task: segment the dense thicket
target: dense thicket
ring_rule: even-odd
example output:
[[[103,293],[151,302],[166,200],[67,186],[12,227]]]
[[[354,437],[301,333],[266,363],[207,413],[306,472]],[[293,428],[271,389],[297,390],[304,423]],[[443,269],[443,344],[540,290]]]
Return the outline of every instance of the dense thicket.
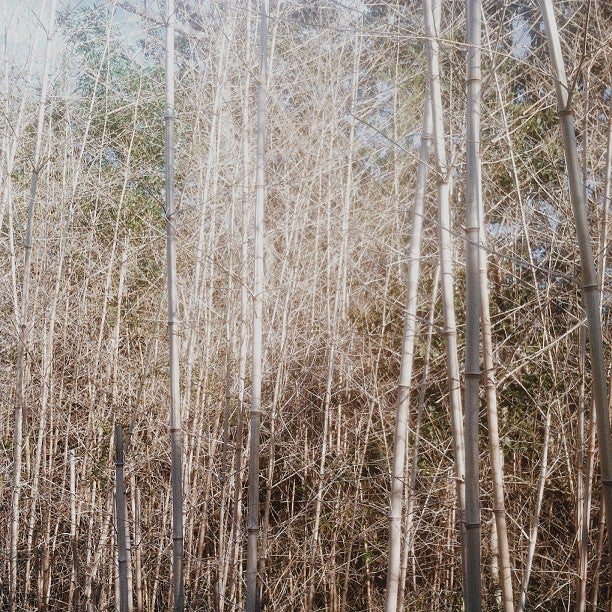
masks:
[[[24,343],[24,409],[17,559],[17,610],[112,609],[118,600],[114,426],[123,425],[129,581],[133,610],[168,610],[171,587],[171,519],[165,264],[163,76],[163,11],[157,2],[60,3],[54,24],[22,3],[1,9],[4,39],[0,233],[1,385],[0,607],[9,605],[16,367],[19,343]],[[264,610],[381,610],[387,574],[390,477],[406,291],[406,273],[427,70],[421,3],[410,0],[371,2],[270,2],[264,264],[260,572]],[[582,597],[588,609],[605,610],[611,597],[580,285],[580,268],[546,43],[535,3],[484,1],[482,117],[482,185],[509,544],[515,595],[525,588],[526,609],[570,609]],[[254,0],[219,3],[177,2],[176,113],[176,185],[183,447],[185,604],[189,610],[243,610],[246,551],[246,493],[251,320],[258,5]],[[407,457],[414,526],[406,561],[405,610],[461,610],[461,568],[442,311],[436,292],[438,259],[435,165],[432,156],[425,204]],[[612,336],[605,190],[610,178],[610,11],[606,3],[565,0],[556,3],[576,120],[592,236],[603,289],[601,306],[608,377]],[[459,352],[463,364],[465,321],[465,10],[462,2],[446,2],[439,34],[443,109],[449,160]],[[501,606],[485,411],[482,401],[480,445],[483,607],[491,611]],[[21,313],[25,234],[41,87],[40,60],[46,27],[53,38],[33,225],[31,276],[27,312]]]

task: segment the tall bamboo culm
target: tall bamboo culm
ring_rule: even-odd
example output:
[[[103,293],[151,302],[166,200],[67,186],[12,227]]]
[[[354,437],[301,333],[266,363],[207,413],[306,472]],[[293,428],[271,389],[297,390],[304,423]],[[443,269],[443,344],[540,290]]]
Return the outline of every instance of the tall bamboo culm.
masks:
[[[37,196],[39,175],[43,165],[41,154],[49,76],[49,67],[50,51],[55,19],[56,1],[52,0],[50,10],[45,51],[39,104],[34,155],[32,161],[32,169],[24,245],[24,267],[22,285],[21,301],[17,315],[19,323],[17,346],[16,382],[15,386],[14,405],[13,458],[9,570],[10,575],[9,596],[9,605],[11,612],[17,610],[18,590],[18,549],[20,518],[20,508],[23,432],[25,404],[25,372],[26,346],[28,334],[27,329],[31,275],[32,248],[34,215]]]
[[[428,56],[429,82],[432,110],[432,142],[436,163],[436,168],[441,285],[444,326],[444,334],[452,434],[455,460],[455,473],[458,523],[461,527],[460,535],[462,557],[464,561],[465,543],[465,452],[462,403],[458,356],[456,320],[454,302],[454,283],[450,204],[451,173],[447,164],[439,63],[439,43],[442,0],[423,0],[423,7]],[[465,579],[465,562],[462,573]]]
[[[576,228],[581,264],[582,299],[586,314],[591,364],[593,401],[595,409],[608,539],[608,548],[609,556],[612,560],[612,459],[608,404],[608,394],[604,360],[598,278],[596,270],[587,215],[587,211],[580,166],[571,96],[573,92],[569,91],[556,20],[551,0],[539,0],[540,9],[544,20],[555,85],[558,115],[560,120],[569,185],[570,197]]]
[[[481,29],[481,0],[467,0],[467,115],[466,119],[467,147],[466,224],[465,228],[466,248],[466,301],[465,380],[464,384],[466,472],[465,549],[464,567],[465,571],[464,597],[466,612],[479,612],[481,608],[480,540],[481,529],[480,516],[478,458],[479,396],[480,378],[480,307],[479,256],[481,184],[480,151],[480,100],[481,80],[480,57]]]
[[[174,0],[167,0],[166,4],[165,95],[165,203],[166,225],[166,261],[168,316],[169,366],[170,382],[170,422],[172,501],[172,581],[173,610],[182,611],[184,607],[183,564],[183,519],[182,496],[182,455],[179,374],[179,350],[178,305],[176,270],[176,210],[174,198],[174,135],[173,131],[174,117]]]
[[[128,560],[126,536],[126,508],[124,474],[124,452],[122,427],[119,423],[115,423],[115,461],[116,465],[115,508],[118,560],[119,584],[119,612],[128,612]]]
[[[251,385],[249,463],[248,485],[247,552],[246,587],[246,612],[259,612],[261,595],[257,573],[258,561],[259,507],[260,424],[262,411],[261,407],[263,311],[264,273],[263,261],[264,253],[264,212],[265,190],[265,136],[268,20],[266,0],[259,0],[259,71],[257,89],[257,123],[256,168],[255,187],[256,191],[255,212],[254,243],[253,327]]]
[[[429,145],[431,126],[431,105],[428,91],[425,95],[420,149],[412,223],[412,235],[408,253],[407,294],[404,315],[404,324],[400,370],[397,395],[396,416],[392,473],[391,478],[389,540],[389,554],[386,593],[385,612],[396,612],[399,589],[405,588],[400,582],[401,566],[402,534],[401,530],[404,489],[405,461],[408,431],[408,421],[415,343],[417,328],[418,283],[420,272],[420,259],[425,197],[428,169]]]

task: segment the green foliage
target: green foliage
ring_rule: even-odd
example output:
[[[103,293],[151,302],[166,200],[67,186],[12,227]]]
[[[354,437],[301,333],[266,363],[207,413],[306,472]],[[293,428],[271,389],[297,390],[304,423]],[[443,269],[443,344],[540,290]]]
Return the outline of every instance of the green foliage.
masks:
[[[552,107],[533,110],[522,104],[509,104],[509,116],[513,123],[510,127],[514,152],[517,160],[518,181],[525,194],[535,196],[546,193],[552,184],[558,183],[564,172],[564,160],[556,110]],[[502,162],[498,161],[491,169],[493,179],[501,194],[510,194],[516,190],[516,183],[511,164],[507,161]]]
[[[164,182],[163,163],[164,150],[163,101],[162,70],[159,65],[148,61],[147,54],[126,45],[116,25],[109,25],[104,10],[83,9],[63,15],[60,21],[63,28],[71,34],[70,43],[74,54],[81,66],[75,85],[75,94],[80,102],[71,110],[83,126],[88,126],[88,139],[85,144],[84,161],[90,173],[97,173],[98,179],[109,187],[103,202],[89,202],[86,196],[80,209],[86,216],[94,214],[98,236],[103,243],[110,244],[115,238],[114,228],[119,214],[120,235],[129,235],[134,240],[148,236],[150,227],[161,226],[162,215],[159,201]]]

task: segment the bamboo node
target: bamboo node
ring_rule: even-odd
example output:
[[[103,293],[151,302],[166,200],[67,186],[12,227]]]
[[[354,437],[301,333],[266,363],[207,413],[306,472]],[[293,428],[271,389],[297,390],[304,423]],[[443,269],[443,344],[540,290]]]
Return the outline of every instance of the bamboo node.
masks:
[[[477,529],[481,527],[481,523],[480,522],[474,523],[468,523],[464,521],[463,524],[466,530],[472,530]]]

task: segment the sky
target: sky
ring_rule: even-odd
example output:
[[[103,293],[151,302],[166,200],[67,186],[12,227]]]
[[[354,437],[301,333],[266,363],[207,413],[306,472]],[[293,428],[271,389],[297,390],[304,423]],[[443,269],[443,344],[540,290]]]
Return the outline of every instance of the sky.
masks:
[[[2,46],[1,50],[3,63],[8,62],[23,67],[27,65],[30,55],[33,54],[33,68],[34,74],[42,70],[42,64],[45,44],[46,30],[48,26],[52,0],[0,0],[0,35],[2,39]],[[111,7],[111,3],[106,0],[57,0],[57,12],[75,11],[84,8]],[[129,38],[137,35],[139,27],[135,27],[136,19],[118,7],[115,13],[115,20],[122,34]],[[58,36],[53,36],[52,53],[57,54],[61,49],[63,40]]]

